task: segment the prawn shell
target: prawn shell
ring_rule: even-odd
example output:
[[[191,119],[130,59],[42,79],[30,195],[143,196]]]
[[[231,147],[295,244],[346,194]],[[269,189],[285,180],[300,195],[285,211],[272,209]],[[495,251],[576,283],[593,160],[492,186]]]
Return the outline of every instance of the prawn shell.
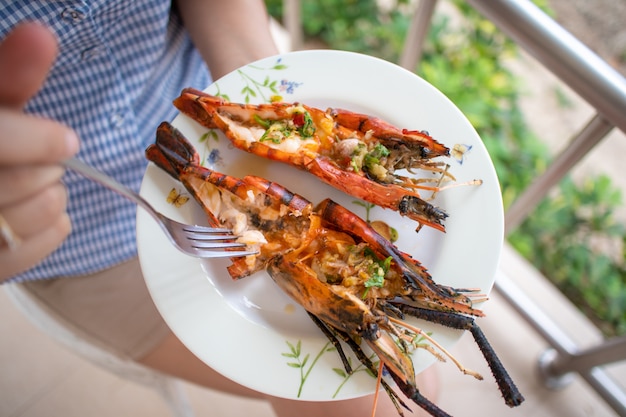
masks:
[[[419,147],[423,149],[422,157],[429,158],[440,156],[449,156],[450,152],[449,148],[435,140],[435,139],[423,131],[400,129],[381,119],[364,114],[358,113],[343,109],[333,108],[328,111],[336,123],[346,128],[364,133],[369,132],[374,132],[374,135],[385,142],[389,147],[393,147],[394,143],[407,145],[412,148]]]
[[[185,88],[173,103],[182,112],[207,128],[220,130],[236,148],[272,160],[282,162],[311,173],[327,184],[348,194],[385,208],[393,210],[419,223],[420,227],[426,225],[440,231],[445,232],[444,222],[448,215],[442,210],[423,200],[415,188],[406,188],[393,183],[381,183],[373,180],[362,172],[354,172],[341,167],[321,151],[329,149],[335,141],[352,137],[356,134],[362,138],[371,133],[392,149],[403,144],[405,151],[418,154],[421,158],[428,159],[439,156],[449,156],[449,149],[423,132],[399,129],[384,121],[373,117],[340,109],[330,109],[326,111],[303,105],[319,128],[316,133],[319,143],[315,144],[311,143],[296,150],[284,150],[255,139],[250,132],[244,133],[245,129],[238,124],[251,122],[255,115],[261,118],[278,120],[291,117],[287,109],[292,109],[295,104],[281,102],[254,104],[232,103],[223,99],[192,88]],[[326,130],[333,130],[331,134]]]
[[[335,228],[351,235],[358,241],[366,242],[377,254],[381,259],[391,256],[393,260],[392,267],[399,269],[404,277],[405,293],[399,294],[436,310],[456,312],[480,317],[485,315],[482,311],[473,307],[470,298],[450,287],[439,285],[434,281],[426,269],[419,262],[400,250],[388,240],[378,233],[365,221],[344,207],[327,198],[315,207],[316,213],[328,224]]]
[[[355,297],[348,297],[333,290],[333,286],[322,283],[311,269],[298,261],[297,253],[293,252],[275,257],[267,265],[267,271],[271,278],[282,290],[307,311],[327,323],[332,323],[332,326],[353,335],[363,333],[362,323],[373,323],[374,317],[364,303]]]

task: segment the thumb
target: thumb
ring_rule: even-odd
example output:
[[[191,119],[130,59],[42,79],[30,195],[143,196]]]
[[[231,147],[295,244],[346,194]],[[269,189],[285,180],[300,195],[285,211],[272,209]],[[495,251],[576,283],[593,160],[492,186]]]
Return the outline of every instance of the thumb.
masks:
[[[0,106],[5,106],[17,109],[22,109],[28,100],[36,94],[43,84],[56,57],[58,49],[56,37],[49,29],[37,22],[20,23],[0,44]]]

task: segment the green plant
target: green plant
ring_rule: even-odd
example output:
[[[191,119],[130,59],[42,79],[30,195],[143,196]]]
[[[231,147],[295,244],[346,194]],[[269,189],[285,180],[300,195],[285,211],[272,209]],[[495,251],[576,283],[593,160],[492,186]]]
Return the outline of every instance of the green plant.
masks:
[[[513,246],[525,257],[532,260],[535,266],[550,278],[577,305],[608,335],[626,333],[626,271],[624,263],[624,225],[615,221],[613,210],[621,201],[621,195],[612,185],[607,176],[583,180],[579,185],[568,178],[562,182],[558,192],[553,198],[543,201],[533,215],[518,228],[509,238]]]
[[[405,14],[401,12],[402,6],[408,4],[410,0],[395,0],[395,6],[384,10],[379,7],[377,1],[367,0],[302,0],[301,9],[303,32],[308,39],[315,39],[328,45],[335,49],[366,53],[396,62],[403,43],[403,36],[407,29],[409,20]],[[266,0],[269,12],[279,20],[282,19],[282,0]]]
[[[606,175],[575,182],[567,176],[508,239],[512,245],[554,283],[609,336],[626,333],[626,267],[624,225],[615,221],[614,210],[621,202],[621,195]],[[536,176],[542,173],[551,162],[547,147],[527,126],[518,106],[520,84],[503,64],[503,58],[515,52],[515,47],[491,24],[479,16],[463,2],[456,2],[472,24],[462,30],[462,35],[456,34],[457,45],[452,49],[441,35],[428,40],[433,46],[425,57],[421,68],[423,76],[443,91],[463,110],[482,137],[495,164],[503,192],[503,202],[507,208]],[[432,61],[440,64],[435,78],[428,72]]]

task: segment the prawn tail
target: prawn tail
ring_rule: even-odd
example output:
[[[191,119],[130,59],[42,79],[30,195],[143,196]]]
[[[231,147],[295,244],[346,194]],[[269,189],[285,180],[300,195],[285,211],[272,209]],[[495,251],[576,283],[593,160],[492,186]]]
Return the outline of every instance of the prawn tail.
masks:
[[[175,178],[180,178],[181,174],[187,167],[199,165],[200,161],[199,155],[189,141],[175,128],[169,122],[162,122],[157,129],[155,143],[150,145],[146,150],[146,155],[147,159],[153,162],[162,169]]]

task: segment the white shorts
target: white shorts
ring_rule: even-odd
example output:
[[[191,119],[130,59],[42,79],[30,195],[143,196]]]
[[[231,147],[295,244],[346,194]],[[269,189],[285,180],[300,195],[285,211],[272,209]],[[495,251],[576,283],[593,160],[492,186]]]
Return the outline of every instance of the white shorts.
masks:
[[[140,359],[157,347],[170,331],[157,310],[149,294],[142,275],[138,260],[132,260],[95,274],[76,277],[67,277],[30,282],[22,284],[45,308],[84,337],[118,354],[135,360]]]

